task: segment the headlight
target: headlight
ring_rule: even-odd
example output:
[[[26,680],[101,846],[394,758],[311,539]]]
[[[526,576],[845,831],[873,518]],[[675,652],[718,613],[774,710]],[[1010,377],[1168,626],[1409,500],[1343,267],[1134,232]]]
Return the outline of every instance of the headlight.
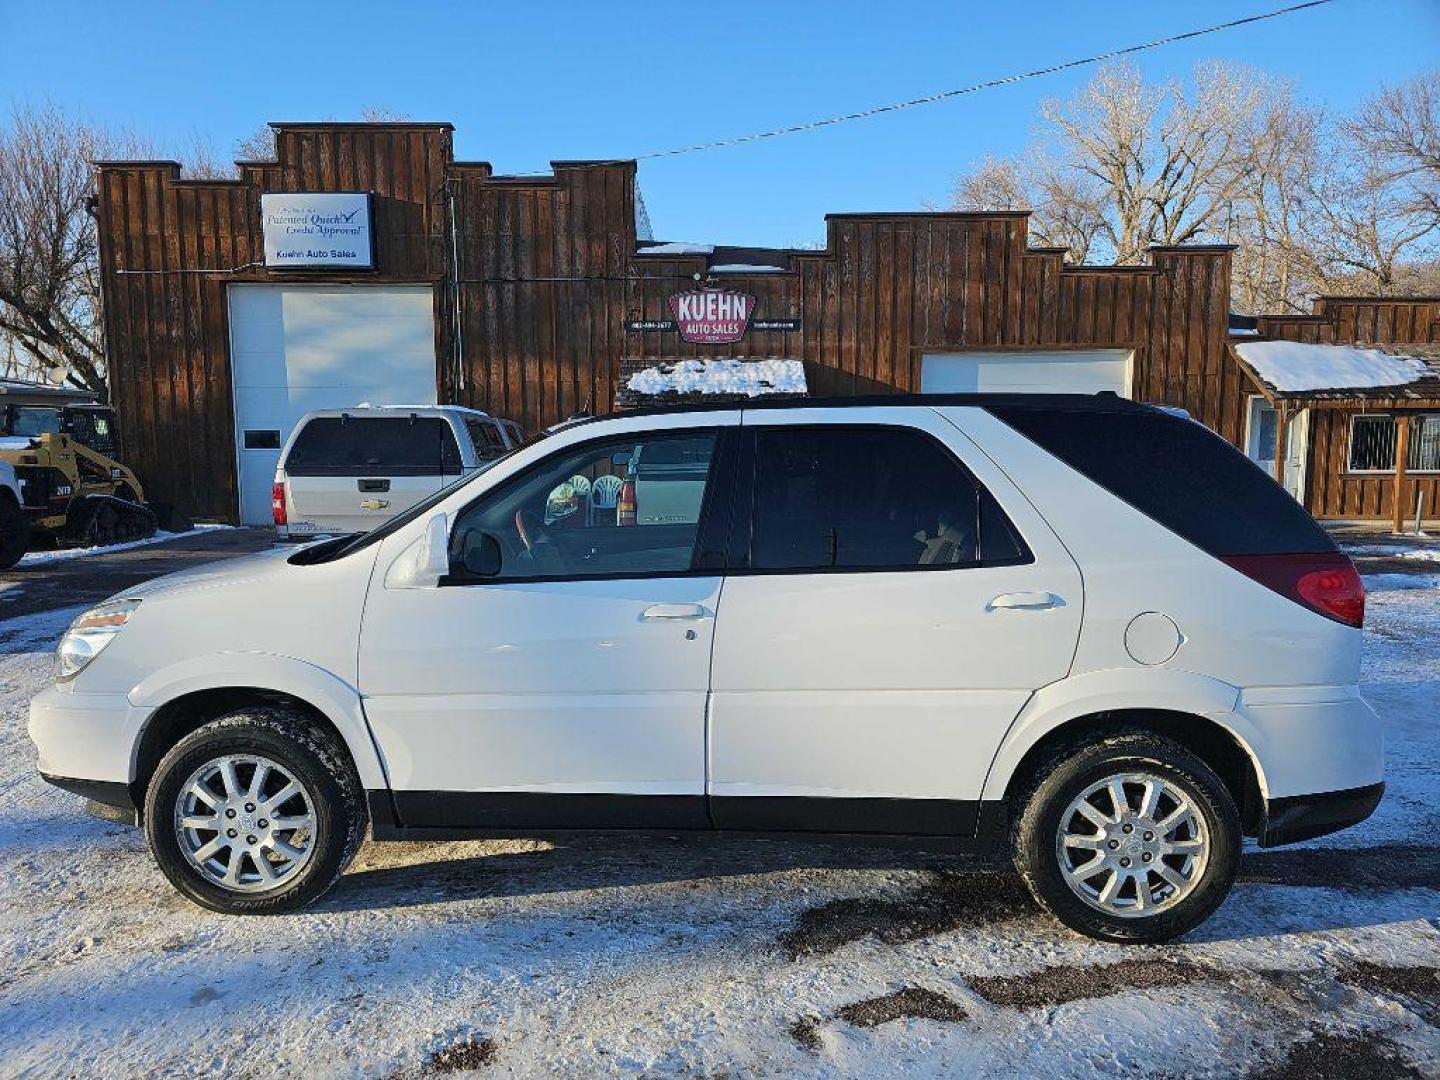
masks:
[[[138,599],[123,599],[104,603],[80,615],[61,638],[57,647],[57,677],[63,679],[73,677],[85,668],[113,639],[127,623],[131,615],[142,602]]]

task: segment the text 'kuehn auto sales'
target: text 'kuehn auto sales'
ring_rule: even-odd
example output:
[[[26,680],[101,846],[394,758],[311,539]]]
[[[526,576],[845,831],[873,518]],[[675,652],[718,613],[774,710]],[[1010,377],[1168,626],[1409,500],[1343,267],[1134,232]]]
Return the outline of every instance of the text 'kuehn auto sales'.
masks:
[[[555,161],[550,176],[497,176],[486,162],[453,160],[450,124],[275,123],[275,161],[240,162],[239,180],[187,180],[173,162],[100,162],[97,177],[105,326],[113,392],[129,457],[154,496],[199,517],[268,524],[271,480],[283,440],[306,409],[376,404],[461,403],[518,421],[532,432],[580,410],[622,407],[684,360],[771,360],[765,371],[801,371],[809,395],[921,391],[1111,392],[1186,410],[1264,464],[1320,517],[1388,517],[1440,499],[1440,299],[1319,298],[1311,315],[1265,317],[1230,326],[1230,247],[1154,247],[1145,266],[1067,266],[1062,249],[1029,247],[1026,212],[830,214],[824,250],[760,249],[658,241],[650,235],[632,161]]]

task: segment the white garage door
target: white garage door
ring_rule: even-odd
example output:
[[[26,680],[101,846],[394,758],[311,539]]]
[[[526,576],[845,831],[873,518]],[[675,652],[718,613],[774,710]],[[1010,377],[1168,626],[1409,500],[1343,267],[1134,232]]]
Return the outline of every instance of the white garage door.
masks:
[[[954,392],[1080,393],[1091,394],[1106,390],[1128,397],[1132,354],[1130,350],[1101,349],[1012,352],[978,352],[925,355],[922,360],[921,391],[928,393]]]
[[[247,524],[271,523],[271,488],[280,450],[299,417],[313,408],[340,408],[362,404],[433,404],[437,401],[432,289],[428,286],[231,285],[228,291],[241,521]]]

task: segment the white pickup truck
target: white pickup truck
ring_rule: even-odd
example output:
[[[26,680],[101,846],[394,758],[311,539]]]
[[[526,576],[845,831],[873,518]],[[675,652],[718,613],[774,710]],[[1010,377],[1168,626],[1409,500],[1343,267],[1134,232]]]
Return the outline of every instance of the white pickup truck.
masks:
[[[281,453],[272,491],[273,519],[282,540],[366,531],[381,524],[455,480],[489,466],[523,444],[523,432],[514,422],[460,406],[366,406],[345,409],[313,410],[300,419]]]

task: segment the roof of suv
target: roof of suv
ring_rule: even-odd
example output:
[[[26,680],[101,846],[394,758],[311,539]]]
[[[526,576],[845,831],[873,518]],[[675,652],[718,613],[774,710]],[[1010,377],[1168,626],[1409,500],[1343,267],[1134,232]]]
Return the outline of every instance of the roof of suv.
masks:
[[[1108,392],[1095,394],[980,393],[947,393],[925,394],[904,393],[864,396],[763,398],[697,403],[692,402],[650,406],[564,421],[554,428],[559,429],[606,420],[622,419],[634,416],[670,415],[740,410],[835,409],[883,406],[888,407],[927,407],[950,406],[998,407],[1075,412],[1124,412],[1157,408]]]

